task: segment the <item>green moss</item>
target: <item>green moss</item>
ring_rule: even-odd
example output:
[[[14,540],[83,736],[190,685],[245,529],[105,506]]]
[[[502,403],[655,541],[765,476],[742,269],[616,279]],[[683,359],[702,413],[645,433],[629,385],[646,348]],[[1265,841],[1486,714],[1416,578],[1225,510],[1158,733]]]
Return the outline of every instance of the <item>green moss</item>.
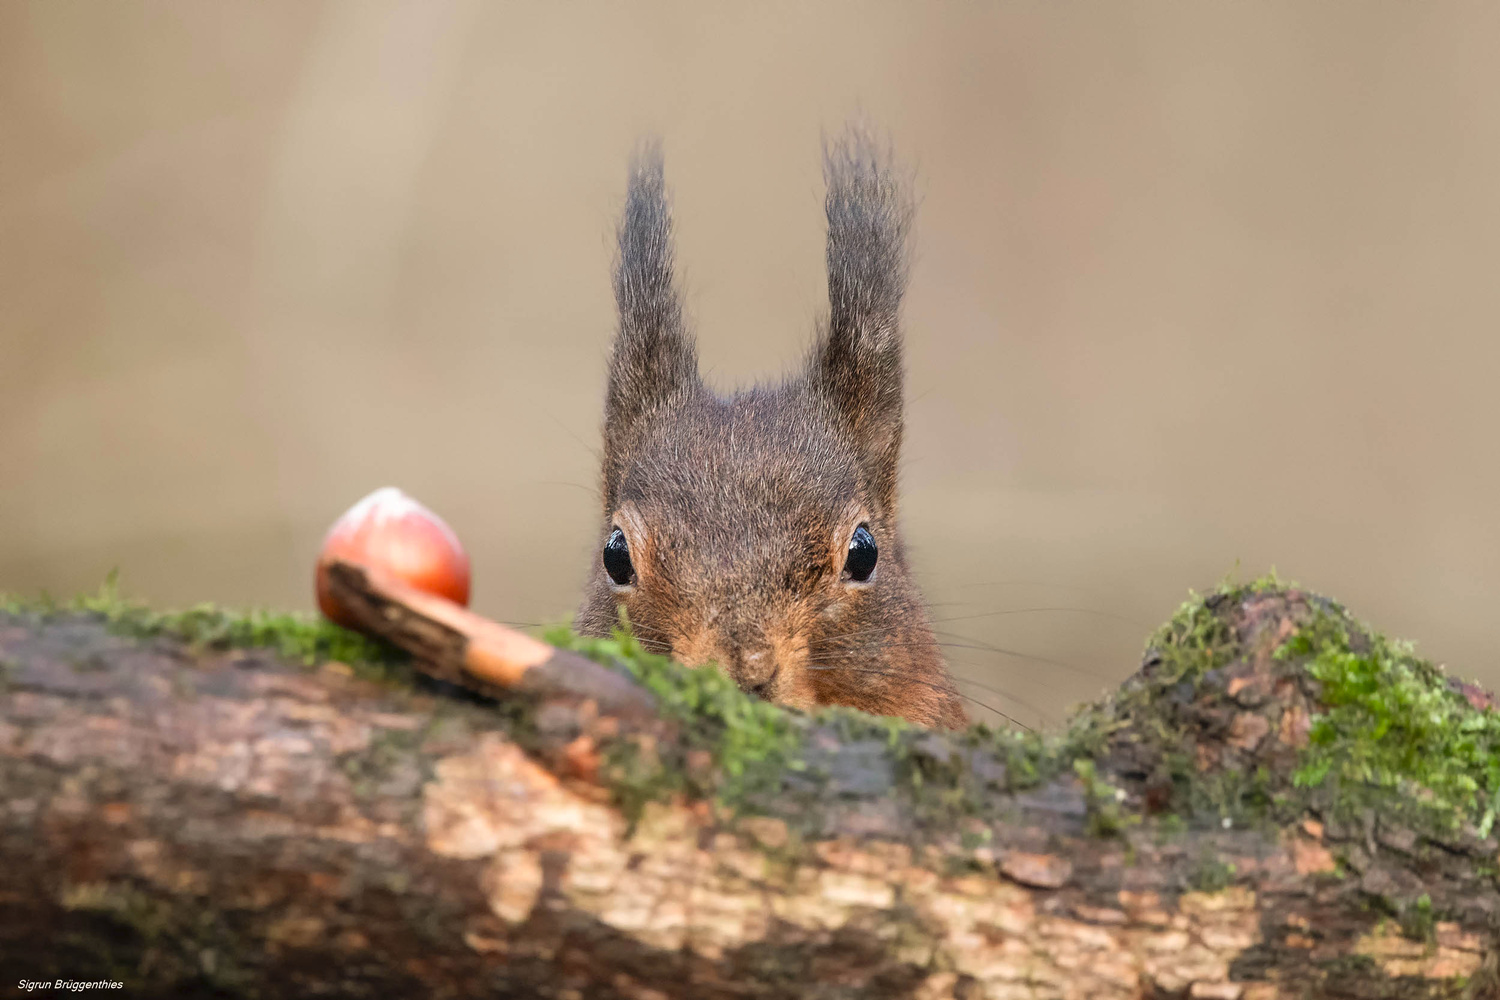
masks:
[[[1471,823],[1483,837],[1490,835],[1500,806],[1500,712],[1476,710],[1460,692],[1450,687],[1442,670],[1417,656],[1409,643],[1392,641],[1356,623],[1336,605],[1291,637],[1275,654],[1280,659],[1303,658],[1305,671],[1319,683],[1326,711],[1313,717],[1309,745],[1293,778],[1295,787],[1328,791],[1344,809],[1393,805],[1450,831]]]
[[[1227,582],[1206,596],[1193,592],[1170,619],[1147,640],[1147,665],[1116,691],[1073,715],[1064,744],[1073,758],[1102,763],[1122,740],[1138,745],[1153,769],[1147,780],[1152,786],[1171,788],[1169,811],[1182,818],[1208,813],[1215,816],[1241,814],[1238,785],[1244,777],[1236,774],[1206,775],[1199,772],[1190,753],[1191,744],[1174,709],[1195,699],[1206,676],[1231,662],[1239,651],[1237,636],[1218,609],[1239,590]]]
[[[1228,601],[1282,586],[1273,575],[1243,586],[1226,581],[1207,595],[1194,592],[1146,642],[1147,660],[1144,669],[1107,697],[1080,709],[1072,718],[1065,740],[1066,751],[1077,758],[1102,761],[1121,737],[1142,745],[1155,766],[1150,782],[1172,788],[1170,809],[1187,816],[1206,813],[1245,819],[1248,804],[1267,799],[1263,774],[1226,773],[1208,776],[1199,772],[1187,748],[1190,744],[1173,708],[1197,698],[1201,684],[1212,672],[1230,663],[1240,653],[1237,635],[1221,610]]]
[[[1430,896],[1425,893],[1400,908],[1399,918],[1402,932],[1407,938],[1431,943],[1435,940],[1436,916]]]
[[[148,942],[161,938],[171,927],[173,914],[169,905],[125,884],[97,882],[66,886],[61,893],[60,902],[64,909],[110,914],[129,926]]]
[[[1354,619],[1337,603],[1303,592],[1272,575],[1242,585],[1226,581],[1209,594],[1193,594],[1149,640],[1144,668],[1113,694],[1075,715],[1066,744],[1076,756],[1101,762],[1122,750],[1150,771],[1137,786],[1171,790],[1164,808],[1189,819],[1226,819],[1237,825],[1279,822],[1311,808],[1353,820],[1372,809],[1420,831],[1472,826],[1484,837],[1493,831],[1500,806],[1500,712],[1477,710],[1448,680],[1441,669],[1416,656],[1410,644],[1387,639]],[[1191,750],[1199,735],[1189,727],[1202,723],[1225,697],[1223,667],[1270,650],[1243,648],[1236,630],[1240,606],[1258,595],[1294,591],[1313,611],[1312,617],[1274,649],[1278,675],[1303,684],[1320,710],[1313,711],[1309,741],[1291,775],[1263,767],[1200,770]]]
[[[645,649],[631,633],[626,620],[609,639],[578,636],[564,626],[547,632],[546,641],[608,665],[621,664],[656,697],[662,714],[677,726],[681,739],[670,750],[671,760],[660,757],[661,748],[638,741],[621,741],[609,749],[609,775],[620,805],[633,817],[645,803],[679,793],[706,796],[708,773],[685,758],[695,750],[709,753],[715,780],[712,794],[725,804],[735,804],[779,790],[783,773],[803,771],[802,747],[805,721],[775,705],[747,695],[719,669],[691,669]]]
[[[1206,595],[1190,590],[1188,599],[1181,604],[1171,618],[1154,632],[1146,641],[1146,649],[1156,660],[1151,670],[1151,684],[1140,689],[1138,696],[1156,695],[1177,684],[1196,684],[1209,672],[1228,664],[1240,651],[1238,637],[1221,609],[1239,602],[1250,596],[1297,588],[1295,583],[1281,580],[1273,568],[1269,574],[1244,584],[1237,583],[1228,577]]]
[[[976,726],[962,734],[940,735],[894,718],[875,717],[847,708],[828,708],[812,714],[790,711],[744,693],[728,676],[714,668],[689,668],[644,649],[624,621],[609,639],[581,637],[562,626],[547,633],[546,640],[606,664],[620,664],[656,696],[663,715],[673,723],[679,737],[665,745],[642,739],[621,740],[606,750],[607,780],[625,815],[635,818],[646,803],[679,795],[712,799],[728,814],[772,813],[815,829],[822,809],[836,798],[891,791],[901,797],[903,812],[939,821],[994,814],[1003,805],[1005,793],[1031,787],[1064,771],[1072,759],[1057,754],[1057,740],[1049,743],[1034,734]],[[838,741],[832,750],[809,736],[820,731]],[[991,766],[975,768],[972,762],[982,758]]]
[[[1067,732],[1048,736],[980,726],[942,737],[905,723],[839,708],[805,716],[746,695],[720,670],[687,668],[644,648],[625,623],[608,639],[580,637],[561,627],[547,634],[548,641],[607,664],[622,664],[656,699],[677,735],[661,745],[637,738],[606,747],[607,778],[626,813],[637,815],[646,802],[682,795],[716,800],[736,812],[770,811],[785,817],[794,798],[815,812],[828,794],[863,794],[839,783],[870,777],[894,786],[904,809],[928,819],[994,817],[1008,794],[1072,774],[1082,783],[1091,830],[1104,836],[1140,821],[1121,800],[1116,786],[1132,784],[1097,768],[1124,740],[1134,742],[1154,770],[1145,783],[1172,789],[1168,810],[1191,821],[1196,817],[1244,824],[1296,815],[1311,804],[1353,815],[1372,807],[1450,829],[1468,823],[1487,836],[1500,813],[1500,713],[1474,710],[1437,668],[1415,656],[1410,645],[1385,639],[1361,625],[1333,602],[1308,597],[1317,614],[1275,651],[1283,675],[1316,680],[1325,710],[1313,716],[1309,742],[1292,777],[1263,768],[1199,771],[1176,707],[1222,696],[1219,669],[1247,655],[1235,631],[1235,608],[1250,597],[1288,589],[1274,574],[1245,584],[1224,583],[1208,594],[1193,594],[1149,640],[1147,666],[1113,695],[1079,712]],[[98,593],[70,602],[0,600],[0,610],[14,615],[72,611],[100,616],[117,633],[145,637],[165,635],[208,647],[260,647],[306,663],[341,659],[365,675],[402,680],[412,675],[403,653],[310,616],[225,610],[209,605],[162,614],[121,598],[113,576]],[[808,741],[818,729],[838,737],[838,755]],[[851,750],[863,755],[868,767],[847,762]]]
[[[10,596],[0,597],[0,611],[15,616],[81,613],[101,618],[112,632],[134,638],[173,637],[194,646],[219,649],[256,648],[270,649],[281,657],[308,665],[331,661],[346,662],[364,677],[381,680],[409,680],[412,674],[407,655],[394,647],[340,627],[316,616],[255,609],[244,611],[227,610],[206,602],[184,610],[158,612],[141,603],[120,596],[117,575],[112,572],[97,592],[62,604],[45,595],[31,602]]]
[[[1238,871],[1235,863],[1223,861],[1210,851],[1199,858],[1198,864],[1189,872],[1189,887],[1195,891],[1211,893],[1218,892],[1234,884]]]
[[[1119,834],[1127,827],[1140,822],[1141,816],[1126,813],[1120,806],[1126,797],[1124,790],[1116,787],[1099,775],[1095,761],[1087,758],[1078,758],[1073,761],[1073,769],[1083,785],[1089,830],[1096,836],[1109,836]]]
[[[124,931],[120,935],[72,934],[77,946],[95,967],[127,982],[139,977],[143,963],[150,964],[153,979],[190,991],[194,983],[239,995],[253,981],[234,959],[244,949],[211,908],[186,906],[149,894],[126,882],[96,882],[64,886],[58,901],[64,909],[108,921]]]
[[[407,813],[415,815],[421,808],[420,790],[432,776],[432,758],[418,752],[424,744],[440,734],[447,734],[456,720],[441,700],[435,700],[430,712],[415,729],[375,727],[368,744],[363,748],[349,751],[339,758],[339,766],[350,781],[350,787],[355,796],[363,799],[374,797],[396,801]]]

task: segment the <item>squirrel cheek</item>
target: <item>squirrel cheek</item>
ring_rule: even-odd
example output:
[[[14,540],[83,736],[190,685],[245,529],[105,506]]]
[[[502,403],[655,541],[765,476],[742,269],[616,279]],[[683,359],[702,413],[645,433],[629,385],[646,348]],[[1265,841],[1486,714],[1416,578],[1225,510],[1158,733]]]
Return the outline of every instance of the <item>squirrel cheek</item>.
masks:
[[[775,690],[769,693],[770,699],[776,703],[791,708],[806,710],[816,707],[820,702],[809,672],[800,665],[786,667],[778,673],[775,684]]]
[[[720,658],[717,648],[708,634],[700,631],[692,634],[679,634],[671,638],[670,643],[673,656],[687,666],[697,667]]]
[[[795,631],[772,636],[770,651],[776,665],[774,676],[770,688],[765,694],[768,699],[784,706],[800,709],[810,709],[820,703],[808,666],[808,644],[805,636]]]

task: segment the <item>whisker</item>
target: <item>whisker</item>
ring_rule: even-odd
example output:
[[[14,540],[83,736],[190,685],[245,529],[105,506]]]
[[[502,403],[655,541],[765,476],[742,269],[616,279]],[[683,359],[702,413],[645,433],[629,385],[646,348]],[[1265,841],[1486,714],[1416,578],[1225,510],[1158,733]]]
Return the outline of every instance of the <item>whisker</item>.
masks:
[[[907,682],[923,685],[963,699],[1000,716],[1013,724],[1029,731],[1033,731],[1031,727],[995,707],[950,686],[921,678],[906,677]],[[870,667],[862,667],[850,665],[824,665],[810,664],[811,669],[820,670],[840,670],[884,676],[899,676],[899,672]],[[1034,706],[1028,705],[1018,699],[1011,698],[1020,704],[1041,714]],[[1006,697],[1011,697],[1000,690],[989,689],[993,693]]]
[[[1101,596],[1104,592],[1097,588],[1032,579],[1012,579],[1008,580],[994,580],[959,584],[965,591],[981,588],[1019,586],[1038,587],[1046,589],[1066,591],[1094,596]]]
[[[1150,627],[1134,619],[1114,613],[1088,608],[1068,606],[1046,606],[1012,609],[1005,609],[932,620],[933,624],[1033,613],[1072,613],[1088,615],[1114,620],[1150,631]]]
[[[1011,692],[973,679],[953,676],[954,683],[965,683],[1014,702],[1035,712],[1045,720],[1051,717],[1038,706],[1028,702]],[[869,667],[864,667],[825,659],[808,661],[808,665],[811,669],[826,670],[852,670],[865,673],[874,673],[884,676],[900,676],[900,671]],[[925,681],[913,678],[914,682],[938,686],[933,682]]]
[[[851,652],[872,651],[880,649],[937,648],[965,649],[987,652],[995,651],[983,645],[973,645],[937,640],[912,640],[897,642],[864,643],[843,645],[834,650],[836,654],[846,654]]]
[[[600,495],[598,487],[569,481],[545,480],[534,480],[534,484],[540,486],[555,486],[566,487],[580,490],[592,496],[597,497]]]
[[[1005,699],[1030,710],[1036,713],[1038,717],[1045,721],[1051,721],[1051,716],[1037,705],[1027,701],[1021,698],[1010,691],[970,678],[954,676],[955,683],[967,684],[978,689]]]
[[[1103,679],[1102,675],[1090,669],[1054,659],[973,640],[967,643],[959,643],[936,640],[913,640],[899,643],[881,642],[877,646],[885,648],[940,648],[963,649],[994,653],[1019,659],[1030,660],[1069,671],[1096,680]],[[846,644],[831,651],[834,655],[861,650],[861,645]],[[820,640],[812,649],[821,647],[829,640]],[[957,636],[957,638],[968,639],[971,637]]]
[[[1036,732],[1033,728],[1001,710],[972,696],[959,691],[952,691],[954,695],[1000,717],[1010,724],[1028,732]]]
[[[1047,606],[1011,609],[1003,609],[987,612],[931,619],[931,624],[946,624],[954,622],[1030,613],[1074,613],[1090,615],[1112,619],[1136,626],[1149,629],[1138,622],[1126,617],[1111,613],[1088,608],[1065,606]],[[826,638],[835,639],[863,635],[876,635],[891,632],[906,627],[900,623],[837,634]],[[954,602],[958,604],[972,602]]]
[[[543,405],[538,407],[545,415],[597,460],[602,460],[602,454],[600,450],[586,440]]]
[[[579,627],[596,627],[612,629],[620,624],[617,618],[611,618],[601,615],[584,616],[574,620],[575,629]],[[637,633],[641,632],[654,633],[658,636],[666,637],[662,640],[670,644],[670,637],[665,630],[640,622],[633,620],[629,623],[631,633],[641,639]]]
[[[668,634],[666,630],[642,622],[638,622],[632,619],[629,626],[630,630],[633,634],[639,631],[643,631],[660,636],[667,636]],[[618,619],[616,619],[614,624],[619,624]]]
[[[901,624],[893,624],[885,626],[863,629],[820,637],[819,641],[829,641],[859,636],[888,634],[908,627]]]
[[[1066,670],[1078,675],[1097,680],[1107,681],[1109,676],[1094,669],[1075,664],[988,643],[973,637],[943,631],[936,634],[964,640],[972,645],[939,643],[939,645],[951,645],[951,648],[965,648],[991,652],[1014,658],[1031,660]]]

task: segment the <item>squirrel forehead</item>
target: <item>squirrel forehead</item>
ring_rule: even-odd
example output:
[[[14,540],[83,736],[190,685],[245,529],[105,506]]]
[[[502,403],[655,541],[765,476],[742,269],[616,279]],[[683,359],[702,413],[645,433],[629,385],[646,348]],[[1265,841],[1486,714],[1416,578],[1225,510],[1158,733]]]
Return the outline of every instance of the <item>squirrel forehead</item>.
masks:
[[[705,395],[662,413],[646,427],[624,468],[618,498],[635,506],[647,520],[665,519],[711,531],[708,521],[727,520],[758,522],[764,529],[781,528],[797,534],[825,534],[864,502],[857,456],[824,415],[795,392],[757,390],[726,399]]]

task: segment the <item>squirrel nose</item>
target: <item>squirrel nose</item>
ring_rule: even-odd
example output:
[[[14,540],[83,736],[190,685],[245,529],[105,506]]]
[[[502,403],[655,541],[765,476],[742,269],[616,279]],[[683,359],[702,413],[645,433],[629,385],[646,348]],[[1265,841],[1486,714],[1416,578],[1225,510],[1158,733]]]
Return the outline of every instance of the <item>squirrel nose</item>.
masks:
[[[755,650],[747,652],[741,652],[737,658],[741,667],[739,680],[742,688],[752,693],[764,696],[777,673],[777,666],[768,650]]]

